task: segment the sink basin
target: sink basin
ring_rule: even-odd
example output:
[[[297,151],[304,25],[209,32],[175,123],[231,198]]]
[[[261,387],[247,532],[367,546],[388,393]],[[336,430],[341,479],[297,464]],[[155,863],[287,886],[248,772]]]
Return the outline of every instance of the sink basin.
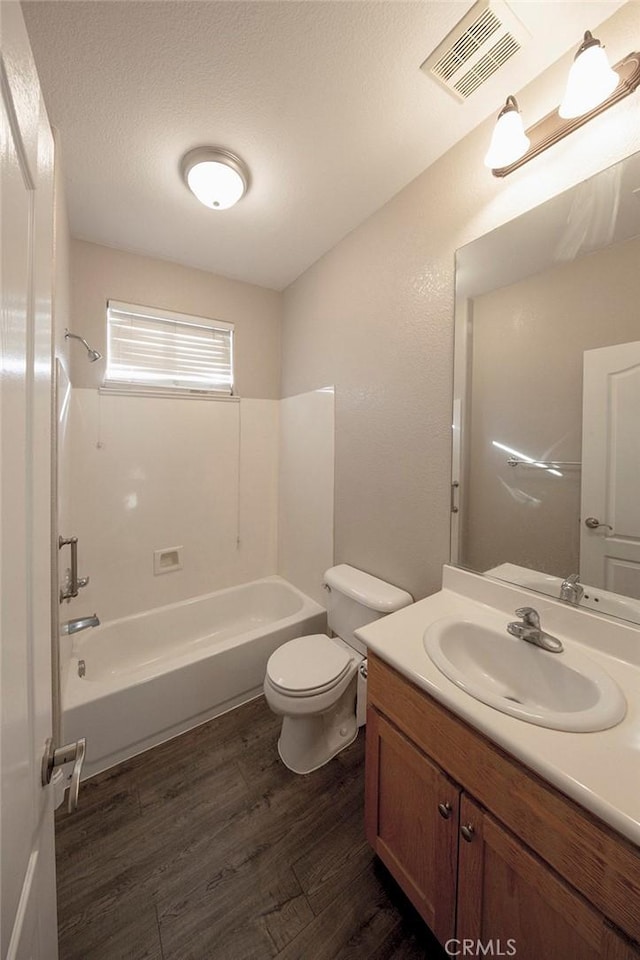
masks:
[[[500,711],[530,723],[559,730],[579,732],[599,731],[614,726],[622,720],[626,711],[626,701],[618,685],[598,664],[574,650],[566,650],[561,654],[548,652],[506,633],[506,621],[503,628],[462,619],[448,618],[434,622],[424,633],[424,648],[435,665],[446,677],[471,696]]]

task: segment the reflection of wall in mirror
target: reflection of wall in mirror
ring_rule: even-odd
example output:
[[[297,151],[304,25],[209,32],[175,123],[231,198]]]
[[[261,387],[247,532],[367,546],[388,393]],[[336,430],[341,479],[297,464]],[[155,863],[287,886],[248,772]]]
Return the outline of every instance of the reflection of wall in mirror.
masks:
[[[473,323],[470,404],[468,500],[463,532],[462,563],[480,571],[508,561],[562,577],[579,570],[580,469],[573,467],[561,468],[562,476],[534,467],[507,465],[508,453],[494,445],[494,440],[527,456],[544,460],[581,461],[582,381],[583,351],[640,339],[638,308],[640,301],[640,237],[597,252],[476,298],[473,304]]]

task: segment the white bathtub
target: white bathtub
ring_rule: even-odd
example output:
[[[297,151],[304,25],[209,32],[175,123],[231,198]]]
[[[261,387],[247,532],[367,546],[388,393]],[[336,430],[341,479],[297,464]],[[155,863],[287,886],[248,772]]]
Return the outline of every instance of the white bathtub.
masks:
[[[75,636],[63,694],[63,734],[66,743],[86,736],[87,750],[83,779],[137,754],[261,694],[268,656],[281,644],[297,636],[326,630],[326,613],[323,608],[279,577],[270,577],[110,622]],[[80,661],[84,661],[85,676],[79,676]]]

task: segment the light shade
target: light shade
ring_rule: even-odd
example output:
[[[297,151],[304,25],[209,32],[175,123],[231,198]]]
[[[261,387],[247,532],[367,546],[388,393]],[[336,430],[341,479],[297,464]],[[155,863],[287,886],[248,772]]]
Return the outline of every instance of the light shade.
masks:
[[[608,98],[618,85],[620,77],[611,67],[604,49],[598,40],[587,31],[583,42],[577,53],[571,68],[564,97],[558,111],[562,119],[571,119],[588,113]]]
[[[525,133],[522,120],[515,97],[509,96],[498,117],[493,133],[489,149],[484,160],[485,166],[491,169],[498,169],[509,166],[524,155],[530,146],[530,141]]]
[[[214,147],[201,147],[187,153],[181,163],[182,175],[187,185],[199,201],[210,209],[221,210],[230,208],[240,200],[247,190],[249,177],[247,168],[238,157],[223,149]]]

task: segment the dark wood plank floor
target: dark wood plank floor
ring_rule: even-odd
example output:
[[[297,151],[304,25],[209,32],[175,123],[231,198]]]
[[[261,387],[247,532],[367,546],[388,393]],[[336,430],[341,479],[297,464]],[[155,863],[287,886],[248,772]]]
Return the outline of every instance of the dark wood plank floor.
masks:
[[[307,776],[295,776],[279,762],[276,745],[280,723],[261,698],[86,782],[81,789],[81,809],[71,816],[59,811],[56,824],[60,960],[364,960],[438,960],[446,956],[365,842],[363,827],[364,735],[322,769]]]

